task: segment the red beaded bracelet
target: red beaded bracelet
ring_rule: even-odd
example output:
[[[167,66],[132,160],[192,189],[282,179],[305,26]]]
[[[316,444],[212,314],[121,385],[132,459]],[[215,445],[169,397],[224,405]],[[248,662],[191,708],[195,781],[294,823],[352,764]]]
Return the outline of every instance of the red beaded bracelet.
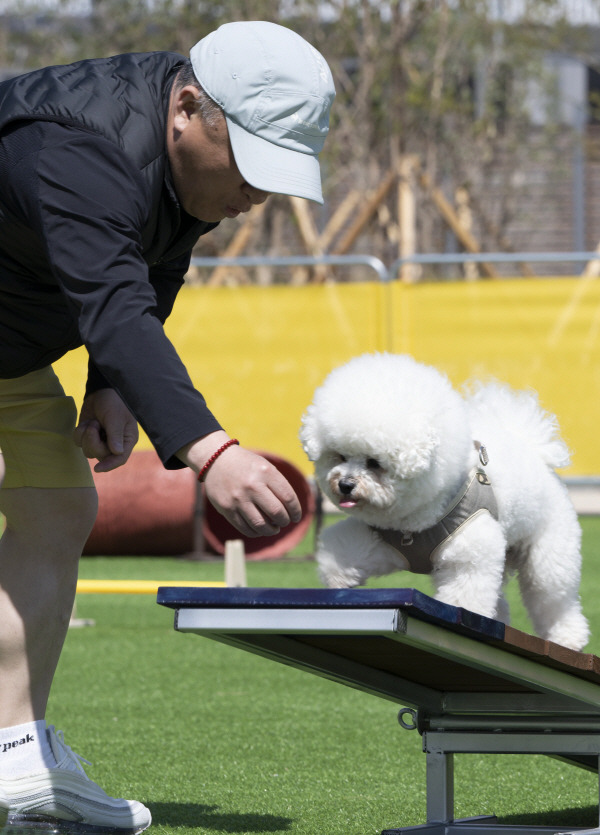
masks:
[[[239,441],[236,439],[230,439],[212,454],[210,458],[206,462],[199,472],[198,477],[198,481],[202,481],[203,478],[214,462],[226,449],[233,445],[239,445]]]

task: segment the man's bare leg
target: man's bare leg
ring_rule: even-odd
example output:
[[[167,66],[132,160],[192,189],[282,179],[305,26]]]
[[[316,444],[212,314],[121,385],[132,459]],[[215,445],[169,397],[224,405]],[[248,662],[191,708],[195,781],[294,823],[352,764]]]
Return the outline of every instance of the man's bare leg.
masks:
[[[27,829],[41,815],[53,821],[59,833],[64,820],[69,833],[73,832],[73,821],[80,821],[86,833],[109,830],[127,835],[135,835],[150,826],[151,814],[140,802],[110,797],[84,773],[78,756],[65,744],[61,733],[45,726],[44,717],[51,685],[67,631],[75,597],[78,559],[95,520],[97,501],[94,487],[78,488],[16,488],[0,490],[0,508],[7,518],[7,528],[0,541],[0,729],[0,733],[9,734],[10,753],[38,744],[35,764],[28,750],[18,770],[10,766],[0,772],[0,821],[8,809],[8,826]],[[20,742],[21,735],[30,728],[36,732],[26,732],[23,747]],[[17,730],[17,748],[13,749],[12,740]]]
[[[0,509],[6,518],[6,529],[0,540],[0,727],[9,727],[44,718],[50,689],[67,631],[75,597],[79,557],[95,520],[97,500],[94,488],[19,488],[0,490]]]

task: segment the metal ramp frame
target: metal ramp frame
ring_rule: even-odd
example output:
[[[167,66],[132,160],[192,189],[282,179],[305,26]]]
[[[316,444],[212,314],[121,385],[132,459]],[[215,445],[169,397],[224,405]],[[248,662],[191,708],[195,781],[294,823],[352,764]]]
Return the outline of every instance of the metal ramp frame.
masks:
[[[399,715],[401,726],[421,732],[426,761],[427,820],[423,825],[384,830],[383,835],[528,835],[571,832],[600,835],[600,811],[597,828],[502,825],[491,815],[455,821],[453,757],[455,753],[545,754],[599,774],[600,753],[600,660],[594,655],[576,652],[526,634],[463,609],[442,604],[414,589],[358,590],[300,589],[221,589],[164,587],[158,589],[158,604],[175,609],[175,629],[208,637],[403,705]]]

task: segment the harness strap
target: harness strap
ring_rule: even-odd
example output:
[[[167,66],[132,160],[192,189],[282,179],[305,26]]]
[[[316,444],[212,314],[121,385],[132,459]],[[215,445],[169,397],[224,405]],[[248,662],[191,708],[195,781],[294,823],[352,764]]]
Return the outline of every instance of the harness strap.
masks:
[[[430,574],[433,568],[432,560],[436,550],[462,527],[481,513],[489,513],[494,519],[498,520],[498,508],[492,486],[484,470],[478,467],[472,470],[451,506],[443,518],[429,529],[418,532],[411,532],[373,528],[384,541],[399,551],[409,564],[409,570],[414,573],[423,574]]]

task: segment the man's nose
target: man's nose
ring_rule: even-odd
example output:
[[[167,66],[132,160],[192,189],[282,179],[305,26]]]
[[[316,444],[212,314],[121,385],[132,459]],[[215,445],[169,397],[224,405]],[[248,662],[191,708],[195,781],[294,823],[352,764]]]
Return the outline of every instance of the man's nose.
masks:
[[[270,195],[270,192],[263,191],[254,187],[247,183],[245,183],[244,190],[248,196],[250,200],[253,205],[258,205],[264,203]]]

